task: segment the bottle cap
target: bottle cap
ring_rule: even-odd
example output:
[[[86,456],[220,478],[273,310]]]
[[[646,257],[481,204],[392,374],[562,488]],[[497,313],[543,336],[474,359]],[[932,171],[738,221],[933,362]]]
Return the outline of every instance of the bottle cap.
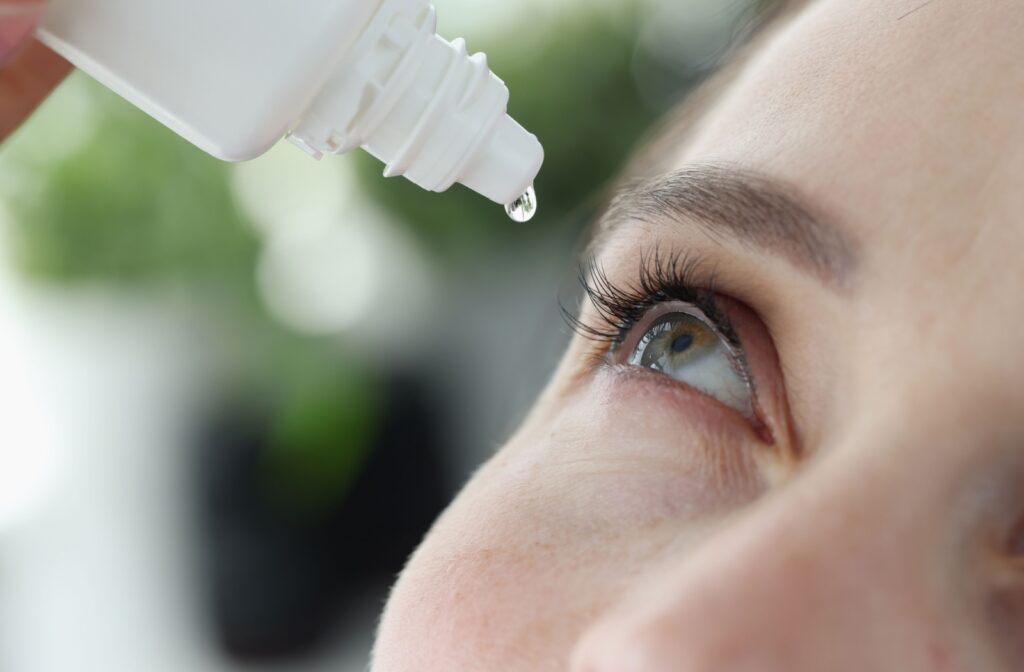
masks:
[[[317,157],[324,152],[341,153],[360,146],[387,164],[385,176],[403,175],[426,190],[444,191],[457,181],[497,203],[506,204],[521,196],[533,182],[543,162],[543,149],[537,138],[506,114],[509,93],[504,83],[489,70],[484,54],[469,55],[461,38],[450,43],[435,34],[436,16],[433,7],[419,0],[385,0],[349,56],[328,81],[289,137],[293,142]]]

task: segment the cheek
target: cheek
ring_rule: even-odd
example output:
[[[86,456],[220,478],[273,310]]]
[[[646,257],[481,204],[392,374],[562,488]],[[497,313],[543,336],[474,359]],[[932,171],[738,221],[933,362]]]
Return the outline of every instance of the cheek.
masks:
[[[662,525],[677,527],[742,505],[756,497],[764,486],[757,467],[760,446],[747,422],[709,397],[681,386],[657,373],[628,370],[600,372],[542,431],[534,432],[535,440],[524,442],[507,460],[507,471],[519,473],[523,481],[539,484],[547,505],[556,507],[565,524],[573,529],[601,527],[610,532],[641,531]],[[550,516],[551,508],[536,513]]]
[[[708,461],[708,450],[750,450],[728,432],[712,439],[706,427],[686,423],[635,393],[610,405],[606,403],[610,390],[595,385],[564,406],[563,410],[524,430],[477,474],[417,551],[393,592],[381,626],[375,654],[375,671],[546,670],[567,670],[569,654],[581,632],[612,605],[649,569],[695,545],[721,512],[752,495],[745,479]]]

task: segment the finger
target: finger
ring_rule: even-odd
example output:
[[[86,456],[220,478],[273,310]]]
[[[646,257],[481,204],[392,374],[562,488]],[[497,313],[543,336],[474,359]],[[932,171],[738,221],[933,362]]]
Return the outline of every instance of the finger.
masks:
[[[44,7],[41,2],[6,2],[0,1],[0,66],[12,58],[19,48],[28,42],[35,28],[41,20]]]
[[[0,72],[0,140],[4,139],[18,127],[21,123],[65,77],[72,67],[68,62],[44,45],[33,38]]]

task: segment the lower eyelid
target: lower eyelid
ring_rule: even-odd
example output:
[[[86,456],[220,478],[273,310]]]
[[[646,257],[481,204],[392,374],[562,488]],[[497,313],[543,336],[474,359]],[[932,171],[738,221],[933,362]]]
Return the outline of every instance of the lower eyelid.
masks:
[[[666,392],[673,396],[672,402],[693,407],[702,414],[711,414],[725,421],[730,425],[741,425],[751,432],[750,438],[760,443],[771,445],[773,441],[771,431],[759,416],[748,417],[704,392],[655,370],[632,365],[605,362],[604,371],[623,381],[641,385],[650,390],[656,390],[658,394],[663,396]]]

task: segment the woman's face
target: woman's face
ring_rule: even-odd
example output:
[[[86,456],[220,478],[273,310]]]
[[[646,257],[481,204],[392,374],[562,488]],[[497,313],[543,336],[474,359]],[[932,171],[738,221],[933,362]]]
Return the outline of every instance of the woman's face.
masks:
[[[673,169],[624,194],[603,223],[579,331],[549,386],[518,433],[474,477],[413,557],[390,597],[375,650],[376,672],[639,671],[835,672],[1024,670],[1024,157],[1024,10],[1018,0],[820,0],[780,29],[752,58],[677,150]]]

